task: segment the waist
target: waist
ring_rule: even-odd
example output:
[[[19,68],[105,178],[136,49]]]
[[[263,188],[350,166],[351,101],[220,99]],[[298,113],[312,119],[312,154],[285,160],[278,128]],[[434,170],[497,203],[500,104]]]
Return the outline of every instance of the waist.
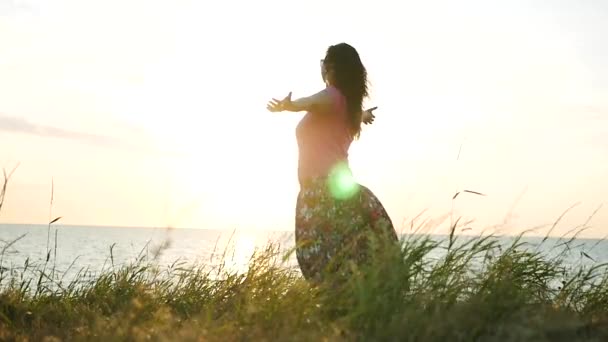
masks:
[[[301,178],[299,181],[300,185],[300,189],[308,189],[315,188],[324,187],[327,185],[328,179],[327,177],[308,177],[306,178]]]
[[[333,182],[342,179],[352,178],[352,174],[347,160],[338,160],[330,163],[319,165],[300,164],[298,168],[298,177],[301,188],[314,186],[315,187],[323,184],[327,184],[331,181]]]

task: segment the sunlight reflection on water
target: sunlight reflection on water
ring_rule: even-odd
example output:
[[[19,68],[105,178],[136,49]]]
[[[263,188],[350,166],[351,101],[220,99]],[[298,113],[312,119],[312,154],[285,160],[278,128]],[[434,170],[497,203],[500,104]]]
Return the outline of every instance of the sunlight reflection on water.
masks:
[[[50,265],[68,282],[75,278],[81,270],[87,270],[87,277],[95,277],[100,271],[131,264],[139,260],[151,261],[162,269],[175,265],[182,267],[189,267],[194,265],[217,269],[221,264],[225,272],[245,273],[254,251],[263,251],[270,241],[281,251],[276,261],[280,263],[282,258],[294,245],[293,232],[227,231],[219,231],[196,229],[172,229],[58,226],[57,249],[51,239]],[[35,274],[36,265],[43,265],[47,258],[47,226],[23,225],[0,225],[0,249],[8,242],[23,236],[19,241],[4,250],[1,262],[2,269],[18,275],[26,264],[30,265],[28,272]],[[598,263],[608,262],[608,242],[599,240],[581,240],[563,262],[572,267],[593,263],[583,253],[592,258]],[[283,265],[298,269],[295,254],[291,252]],[[427,256],[432,259],[442,258],[445,250],[434,250]],[[552,239],[542,248],[554,246],[559,241]],[[501,242],[509,243],[508,238],[502,238]],[[547,254],[555,254],[554,251],[548,250]],[[531,239],[531,243],[537,240]]]

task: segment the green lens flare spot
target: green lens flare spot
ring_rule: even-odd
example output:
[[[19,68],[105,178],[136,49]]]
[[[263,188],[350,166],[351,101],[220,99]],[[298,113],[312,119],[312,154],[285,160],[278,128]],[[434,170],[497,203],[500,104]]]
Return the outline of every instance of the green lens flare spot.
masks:
[[[351,198],[358,193],[359,189],[359,185],[354,178],[350,169],[346,163],[340,163],[334,167],[330,173],[328,180],[328,184],[330,192],[335,199],[345,200]]]

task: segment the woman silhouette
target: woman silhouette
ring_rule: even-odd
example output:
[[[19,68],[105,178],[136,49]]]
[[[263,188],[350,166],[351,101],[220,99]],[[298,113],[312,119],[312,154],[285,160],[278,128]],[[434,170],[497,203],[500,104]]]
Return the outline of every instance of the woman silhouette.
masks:
[[[298,176],[300,187],[296,208],[296,256],[303,275],[308,281],[319,282],[332,275],[348,276],[352,263],[359,266],[369,260],[374,250],[373,246],[382,246],[370,241],[395,243],[398,239],[391,220],[380,201],[370,190],[354,181],[348,165],[348,150],[353,140],[359,137],[362,123],[371,124],[374,119],[373,108],[362,111],[363,100],[368,96],[367,83],[367,72],[355,48],[345,43],[329,46],[321,65],[321,71],[326,87],[312,96],[291,100],[291,92],[282,100],[272,99],[266,108],[272,112],[288,111],[293,112],[307,111],[295,130],[299,151]]]

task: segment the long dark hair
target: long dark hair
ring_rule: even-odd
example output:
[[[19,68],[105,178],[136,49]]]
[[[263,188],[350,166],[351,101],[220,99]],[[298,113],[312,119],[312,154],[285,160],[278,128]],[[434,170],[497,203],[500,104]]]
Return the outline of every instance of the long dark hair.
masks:
[[[340,90],[345,97],[350,124],[351,135],[355,138],[359,137],[361,129],[362,111],[362,107],[363,101],[368,95],[367,72],[356,49],[347,43],[341,43],[329,47],[324,60],[325,68],[333,72],[333,86]]]

